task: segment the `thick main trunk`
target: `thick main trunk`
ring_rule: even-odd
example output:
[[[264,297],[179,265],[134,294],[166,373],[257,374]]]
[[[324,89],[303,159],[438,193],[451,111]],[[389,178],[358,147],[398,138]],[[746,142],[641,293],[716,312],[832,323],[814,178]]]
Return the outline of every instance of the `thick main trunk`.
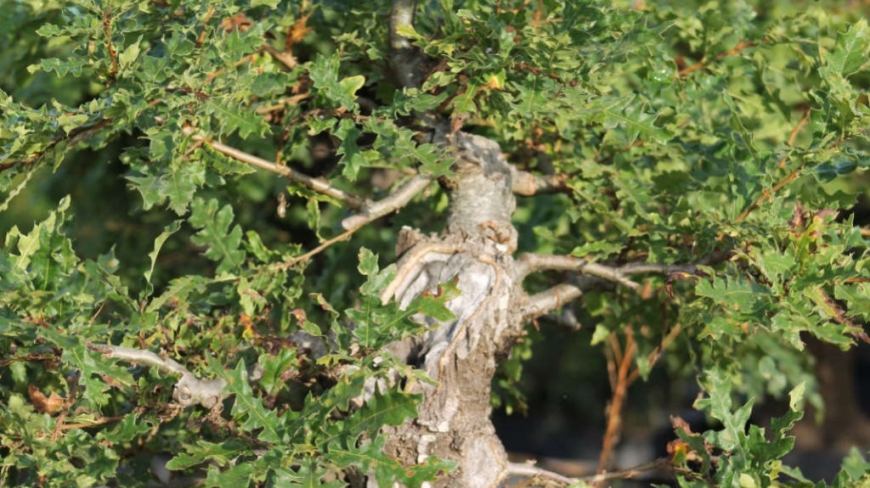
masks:
[[[439,284],[454,283],[460,294],[447,303],[456,319],[440,323],[429,317],[417,317],[433,327],[424,337],[395,344],[389,349],[427,372],[437,385],[419,383],[410,387],[423,395],[418,418],[388,431],[388,453],[408,464],[419,463],[429,456],[456,461],[459,468],[434,485],[449,487],[495,487],[506,475],[507,457],[490,420],[491,383],[500,358],[522,331],[521,309],[526,298],[516,280],[512,254],[516,247],[516,232],[509,220],[516,204],[511,191],[510,172],[497,144],[483,137],[459,134],[456,141],[461,158],[456,165],[456,175],[445,183],[452,197],[448,225],[441,237],[421,238],[400,259],[396,280],[385,293],[384,299],[394,298],[404,305],[421,293],[438,289]]]

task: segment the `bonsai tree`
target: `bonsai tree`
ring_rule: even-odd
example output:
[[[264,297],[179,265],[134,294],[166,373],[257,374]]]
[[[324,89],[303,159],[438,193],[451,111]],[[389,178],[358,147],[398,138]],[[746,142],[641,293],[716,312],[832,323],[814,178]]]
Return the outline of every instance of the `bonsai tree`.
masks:
[[[597,483],[633,473],[609,473],[628,386],[658,366],[697,378],[702,394],[694,405],[721,426],[701,434],[676,417],[669,457],[653,463],[686,485],[769,486],[785,474],[798,484],[807,480],[780,460],[795,444],[788,434],[808,401],[822,408],[806,340],[847,348],[866,338],[862,324],[869,314],[866,234],[848,212],[861,189],[854,178],[866,163],[870,33],[857,7],[835,10],[777,2],[621,2],[529,1],[226,2],[81,0],[3,5],[0,47],[0,188],[5,236],[0,262],[0,450],[0,483],[40,486],[143,485],[154,475],[163,483],[250,486],[493,486],[519,478],[542,485]],[[574,327],[607,354],[613,391],[598,476],[581,481],[509,461],[490,420],[493,401],[518,406],[517,380],[533,342],[527,331],[545,321]],[[789,410],[764,428],[748,424],[754,400],[788,397]],[[866,464],[856,450],[836,482],[842,486],[865,479]]]

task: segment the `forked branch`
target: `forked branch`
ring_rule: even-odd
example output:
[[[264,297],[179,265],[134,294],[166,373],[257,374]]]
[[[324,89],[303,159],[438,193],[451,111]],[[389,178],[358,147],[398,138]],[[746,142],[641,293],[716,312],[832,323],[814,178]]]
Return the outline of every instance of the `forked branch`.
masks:
[[[531,273],[546,271],[567,271],[573,274],[569,282],[560,284],[530,296],[525,315],[527,319],[533,319],[560,308],[581,297],[585,291],[591,289],[605,281],[614,283],[639,292],[642,286],[629,277],[640,274],[679,275],[695,275],[702,274],[698,266],[720,262],[728,256],[728,252],[717,252],[703,258],[696,263],[684,264],[630,263],[618,267],[595,263],[590,263],[583,259],[570,256],[557,255],[523,254],[516,260],[517,280],[522,281]]]
[[[269,171],[301,184],[311,190],[328,196],[340,201],[359,213],[343,220],[342,225],[346,231],[353,231],[370,222],[397,210],[405,206],[415,196],[426,188],[432,181],[431,177],[417,174],[401,185],[391,194],[379,201],[373,201],[342,190],[330,184],[327,180],[306,175],[286,166],[276,164],[259,157],[211,139],[203,135],[195,133],[194,129],[187,127],[182,131],[195,141],[231,158],[255,167]]]

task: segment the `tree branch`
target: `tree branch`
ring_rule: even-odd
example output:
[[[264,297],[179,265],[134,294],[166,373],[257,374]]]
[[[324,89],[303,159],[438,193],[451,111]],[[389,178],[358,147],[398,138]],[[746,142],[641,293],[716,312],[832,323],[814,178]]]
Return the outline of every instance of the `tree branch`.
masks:
[[[639,289],[640,285],[630,280],[621,269],[595,263],[589,263],[582,259],[570,256],[554,255],[545,255],[529,253],[524,253],[516,261],[517,278],[520,282],[530,273],[548,270],[572,271],[587,275],[593,276],[618,283],[633,290]]]
[[[390,21],[390,45],[392,52],[391,60],[395,73],[402,87],[418,87],[420,82],[416,68],[421,63],[419,57],[413,52],[413,48],[409,39],[399,33],[399,28],[413,28],[417,4],[417,0],[393,0]]]
[[[519,476],[526,476],[567,486],[579,482],[592,484],[621,479],[629,479],[636,478],[644,474],[657,471],[674,472],[670,459],[665,457],[643,464],[626,469],[577,478],[570,478],[554,472],[526,463],[508,463],[507,468],[508,474]]]
[[[197,377],[173,359],[159,356],[153,352],[113,345],[88,343],[89,349],[102,353],[105,357],[117,359],[128,363],[142,366],[155,367],[164,373],[181,375],[174,388],[172,397],[175,402],[184,408],[198,404],[210,409],[228,395],[225,391],[226,383],[223,379],[205,380]]]
[[[567,283],[563,283],[554,286],[544,291],[535,294],[529,297],[529,303],[523,312],[524,316],[528,320],[538,317],[553,310],[556,310],[581,297],[584,294],[582,288],[576,285]]]
[[[625,275],[650,274],[657,274],[668,275],[679,272],[693,274],[697,272],[697,266],[706,263],[690,264],[669,264],[647,263],[630,263],[618,268],[620,272]]]
[[[525,312],[526,319],[530,320],[560,308],[581,297],[584,292],[604,280],[625,286],[636,291],[640,290],[640,285],[628,277],[633,275],[648,274],[672,275],[679,273],[690,275],[703,274],[697,266],[717,263],[727,258],[729,252],[714,252],[695,263],[685,264],[631,263],[616,267],[587,262],[582,259],[570,256],[556,255],[544,255],[529,253],[520,255],[516,261],[517,280],[522,282],[529,274],[549,270],[579,273],[571,278],[570,282],[557,285],[529,297],[529,304]]]
[[[184,127],[183,133],[189,136],[195,141],[200,142],[220,153],[244,163],[283,176],[288,179],[299,183],[311,190],[328,196],[340,201],[354,209],[362,209],[366,203],[365,199],[332,186],[329,182],[322,178],[314,178],[294,170],[286,166],[279,165],[232,147],[213,140],[200,134],[196,134],[192,127]]]
[[[424,190],[433,181],[430,177],[423,175],[416,175],[404,183],[391,194],[385,198],[376,202],[367,201],[363,206],[361,213],[345,218],[342,222],[342,227],[347,230],[355,229],[403,207],[417,194]]]
[[[715,56],[714,60],[717,61],[724,59],[726,57],[739,54],[745,49],[756,46],[757,42],[745,41],[740,41],[735,47],[726,51],[722,52]],[[705,57],[693,65],[681,69],[678,73],[678,77],[684,77],[693,72],[703,68],[709,64],[711,60]],[[766,42],[766,38],[761,41]]]
[[[216,151],[229,157],[252,166],[269,171],[301,184],[312,191],[326,195],[342,202],[352,209],[359,210],[359,214],[345,218],[341,224],[346,231],[353,231],[368,223],[403,207],[416,195],[427,187],[432,181],[431,177],[417,174],[401,185],[391,194],[385,198],[375,202],[344,191],[333,186],[323,178],[314,178],[294,170],[286,166],[276,164],[240,150],[213,140],[203,135],[195,133],[193,128],[185,127],[182,132],[195,141],[206,145]],[[342,240],[350,234],[346,233],[336,240]]]
[[[566,181],[568,176],[562,174],[548,175],[541,175],[537,176],[529,172],[516,169],[511,165],[512,181],[512,190],[515,194],[523,196],[532,196],[538,194],[558,193],[567,189]]]
[[[507,473],[510,475],[528,477],[534,479],[546,480],[551,483],[555,482],[561,486],[567,486],[577,481],[562,475],[533,465],[528,463],[509,463],[507,466]]]

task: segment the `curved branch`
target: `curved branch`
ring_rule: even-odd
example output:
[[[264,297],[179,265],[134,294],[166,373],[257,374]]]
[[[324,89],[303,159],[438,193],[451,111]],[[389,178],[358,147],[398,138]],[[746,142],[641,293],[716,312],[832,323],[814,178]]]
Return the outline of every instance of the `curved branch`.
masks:
[[[172,396],[176,403],[184,408],[198,404],[206,408],[212,408],[227,396],[226,388],[226,381],[222,379],[207,380],[198,378],[184,367],[173,359],[160,356],[150,351],[105,344],[88,343],[88,348],[101,353],[106,357],[113,358],[132,364],[151,367],[155,367],[162,372],[170,374],[180,374],[181,378],[176,382]]]
[[[401,185],[392,193],[383,199],[376,202],[367,201],[364,205],[361,213],[345,218],[342,222],[342,227],[346,230],[352,230],[368,223],[403,207],[416,195],[425,189],[432,181],[431,177],[423,175],[416,175]]]

